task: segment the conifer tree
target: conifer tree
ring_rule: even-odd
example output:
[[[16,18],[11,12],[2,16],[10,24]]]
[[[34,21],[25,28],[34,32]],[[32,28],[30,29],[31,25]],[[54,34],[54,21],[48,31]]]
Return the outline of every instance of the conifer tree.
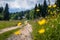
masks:
[[[39,18],[41,15],[41,6],[39,2],[38,7],[39,11],[38,14]]]
[[[60,0],[57,0],[56,3],[59,8],[60,8]]]
[[[8,4],[6,4],[4,12],[4,20],[9,20],[9,11]]]
[[[26,18],[29,20],[30,19],[30,15],[29,14],[30,10],[27,10],[26,14]]]
[[[43,9],[42,7],[43,12],[42,15],[44,18],[47,14],[47,6],[48,8],[46,1],[47,0],[44,0]]]
[[[3,20],[3,7],[0,7],[0,20]]]
[[[3,7],[0,7],[0,14],[3,10]]]
[[[34,18],[37,18],[37,14],[36,9],[37,9],[37,5],[36,3],[34,10]]]

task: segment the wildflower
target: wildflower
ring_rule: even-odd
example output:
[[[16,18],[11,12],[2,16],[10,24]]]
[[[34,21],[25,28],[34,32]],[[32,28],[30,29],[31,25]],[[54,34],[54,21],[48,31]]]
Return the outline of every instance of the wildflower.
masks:
[[[51,5],[47,6],[50,8],[51,8]]]
[[[52,6],[55,8],[56,6],[56,4]]]
[[[17,25],[18,26],[22,25],[21,24],[20,21]]]
[[[38,9],[35,11],[39,12],[41,10]]]
[[[47,20],[43,19],[39,21],[38,20],[38,24],[42,25],[46,23],[46,21]]]
[[[16,35],[17,35],[21,34],[20,30],[17,31],[13,33],[15,34]]]
[[[41,35],[42,34],[45,32],[45,29],[43,28],[38,31]]]

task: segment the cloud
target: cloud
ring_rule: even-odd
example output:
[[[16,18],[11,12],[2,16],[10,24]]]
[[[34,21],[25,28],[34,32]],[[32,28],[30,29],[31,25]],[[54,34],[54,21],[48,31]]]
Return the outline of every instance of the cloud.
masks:
[[[8,3],[10,8],[28,8],[32,7],[37,3],[41,3],[42,4],[44,0],[0,0],[0,6],[5,6],[6,3]],[[51,2],[51,4],[55,2],[55,0],[50,0]],[[48,3],[48,0],[47,1]]]
[[[5,6],[7,2],[9,4],[9,8],[12,9],[16,8],[16,9],[20,8],[18,9],[30,9],[34,8],[34,7],[36,3],[41,3],[42,5],[44,0],[0,0],[0,6],[6,7]],[[55,1],[54,0],[50,0],[52,5],[53,4],[54,4]],[[47,0],[47,4],[48,2],[48,0]]]
[[[6,2],[7,3],[9,4],[9,8],[23,8],[28,9],[34,7],[35,4],[38,3],[39,0],[0,0],[1,2],[0,1],[0,6],[5,6]]]

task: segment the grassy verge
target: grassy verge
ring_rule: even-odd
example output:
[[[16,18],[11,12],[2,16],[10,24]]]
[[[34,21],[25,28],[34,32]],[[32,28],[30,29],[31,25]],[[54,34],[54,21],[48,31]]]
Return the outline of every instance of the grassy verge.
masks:
[[[30,21],[30,23],[32,26],[33,30],[32,34],[33,36],[33,40],[60,40],[60,35],[59,37],[60,33],[60,14],[58,14],[58,16],[56,18],[52,17],[46,19],[49,20],[47,24],[43,25],[42,26],[37,23],[37,21]],[[46,31],[42,34],[41,35],[38,31],[41,29],[44,28],[45,30]]]
[[[0,29],[7,28],[7,27],[16,26],[20,21],[23,25],[24,20],[14,20],[12,21],[0,21]]]
[[[10,34],[12,34],[16,31],[20,29],[19,27],[18,29],[16,29],[6,32],[2,34],[0,34],[0,40],[4,40],[10,36],[12,35]]]

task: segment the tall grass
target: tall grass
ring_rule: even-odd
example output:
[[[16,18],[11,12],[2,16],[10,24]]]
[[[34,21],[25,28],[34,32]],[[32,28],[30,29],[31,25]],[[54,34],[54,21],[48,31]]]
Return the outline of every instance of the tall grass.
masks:
[[[0,21],[0,29],[7,28],[8,27],[17,26],[17,25],[20,21],[23,25],[24,20],[14,20],[10,21]]]
[[[16,29],[6,32],[2,34],[0,34],[0,40],[6,40],[9,36],[13,36],[11,35],[16,31],[21,29],[18,29],[20,28]]]
[[[49,15],[47,19],[48,23],[44,25],[42,25],[42,26],[37,23],[37,21],[30,21],[30,23],[32,26],[33,30],[32,34],[33,38],[33,40],[60,40],[60,14],[59,14],[55,17],[49,17]],[[41,35],[38,31],[41,29],[44,28],[45,30],[46,31],[42,34]]]

